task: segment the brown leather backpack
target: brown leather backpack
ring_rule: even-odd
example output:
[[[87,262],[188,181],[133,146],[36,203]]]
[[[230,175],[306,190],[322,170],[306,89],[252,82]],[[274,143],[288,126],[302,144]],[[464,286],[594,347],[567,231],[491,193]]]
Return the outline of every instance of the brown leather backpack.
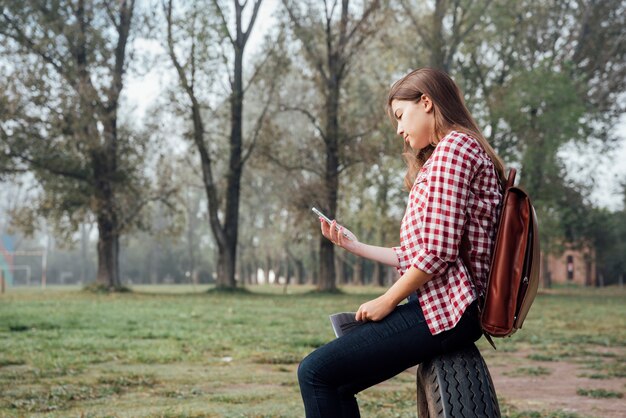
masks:
[[[537,292],[539,281],[540,249],[536,214],[529,197],[524,190],[514,185],[516,170],[511,168],[504,192],[492,257],[484,298],[480,303],[480,316],[483,332],[495,350],[495,345],[490,337],[508,337],[521,328]],[[463,260],[471,275],[474,276],[469,259],[466,235],[460,252]]]

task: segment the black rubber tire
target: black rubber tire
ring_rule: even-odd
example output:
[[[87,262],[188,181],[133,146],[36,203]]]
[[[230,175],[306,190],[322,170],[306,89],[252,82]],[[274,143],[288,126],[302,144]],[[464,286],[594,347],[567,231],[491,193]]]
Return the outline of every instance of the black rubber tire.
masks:
[[[497,418],[501,417],[494,386],[486,364],[479,351],[473,343],[465,348],[446,354],[438,356],[421,364],[417,371],[417,410],[419,418],[461,418],[478,417]]]

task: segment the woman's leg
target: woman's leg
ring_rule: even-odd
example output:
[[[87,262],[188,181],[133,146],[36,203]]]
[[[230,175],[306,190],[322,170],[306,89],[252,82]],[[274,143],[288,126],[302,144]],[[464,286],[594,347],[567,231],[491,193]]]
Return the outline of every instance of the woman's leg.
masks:
[[[350,333],[329,343],[313,352],[302,361],[298,370],[298,377],[307,417],[360,417],[355,394],[365,389],[394,376],[406,369],[444,351],[447,342],[463,334],[460,340],[468,338],[473,342],[480,337],[477,321],[469,315],[465,316],[454,329],[434,336],[429,331],[418,303],[415,301],[398,307],[382,321],[366,323]]]

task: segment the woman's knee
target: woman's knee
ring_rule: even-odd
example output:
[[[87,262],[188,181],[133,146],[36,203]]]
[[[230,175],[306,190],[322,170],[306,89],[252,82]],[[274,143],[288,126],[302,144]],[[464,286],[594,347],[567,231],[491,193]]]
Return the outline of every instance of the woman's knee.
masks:
[[[298,367],[297,374],[298,380],[301,385],[306,381],[308,380],[308,378],[310,371],[310,367],[308,362],[307,361],[307,357],[300,362],[300,363]]]
[[[298,367],[297,374],[300,385],[310,385],[316,383],[318,380],[318,363],[315,358],[315,351],[304,358],[300,363]]]

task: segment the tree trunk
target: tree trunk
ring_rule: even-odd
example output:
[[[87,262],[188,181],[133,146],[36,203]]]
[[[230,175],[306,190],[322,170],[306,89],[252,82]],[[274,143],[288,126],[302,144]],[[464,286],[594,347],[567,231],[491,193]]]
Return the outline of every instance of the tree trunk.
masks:
[[[388,268],[384,268],[385,272],[386,272],[385,279],[383,285],[384,287],[389,286],[393,284],[398,278],[397,274],[395,270],[396,269]]]
[[[110,115],[109,123],[104,132],[105,145],[92,154],[92,162],[95,182],[94,186],[96,206],[95,210],[99,233],[97,248],[98,252],[98,265],[97,282],[101,285],[113,290],[120,288],[121,284],[119,274],[119,223],[118,210],[115,203],[114,185],[112,181],[117,170],[116,157],[116,143],[117,139],[115,115]]]
[[[296,282],[299,286],[300,285],[304,284],[304,268],[303,264],[301,260],[296,259],[294,260],[295,264],[296,272],[295,271],[296,277]]]
[[[353,270],[352,279],[352,284],[357,285],[361,285],[361,287],[364,283],[363,270],[364,259],[360,257],[358,257],[355,261]]]
[[[236,288],[235,272],[239,214],[241,178],[242,174],[242,126],[243,104],[243,49],[236,48],[235,53],[234,78],[233,90],[230,101],[231,106],[230,158],[227,179],[225,219],[224,225],[226,248],[220,249],[229,255],[228,257],[220,258],[219,263],[227,262],[231,265],[225,266],[220,265],[219,272],[227,275],[218,276],[218,287],[229,288]]]
[[[287,256],[284,257],[285,273],[285,277],[286,283],[289,283],[291,274],[291,265],[289,260]]]
[[[119,289],[121,286],[119,275],[119,236],[115,231],[108,220],[98,217],[99,236],[97,248],[98,252],[98,267],[97,282],[102,285],[110,289]]]
[[[431,44],[430,53],[431,51],[430,63],[431,67],[447,71],[445,62],[446,52],[446,45],[444,44],[443,27],[443,22],[446,12],[446,0],[435,0],[435,11],[433,15],[433,30],[431,38],[430,36]]]
[[[338,285],[342,285],[345,283],[343,271],[344,271],[343,267],[343,263],[341,259],[335,253],[334,258],[334,262],[335,280],[334,282],[336,287]]]
[[[252,264],[251,260],[248,260],[244,263],[242,263],[242,276],[240,277],[240,281],[244,286],[247,285],[251,285],[252,283],[252,273],[251,275],[252,268]]]
[[[326,87],[327,91],[327,98],[325,107],[326,111],[326,164],[324,180],[328,214],[333,220],[336,216],[339,181],[339,155],[338,151],[339,139],[339,125],[338,116],[340,88],[340,81],[335,69],[339,64],[336,60],[329,59],[329,66],[332,70]],[[336,290],[336,273],[334,263],[334,245],[328,240],[323,235],[320,239],[320,273],[318,285],[318,290],[325,291],[332,291]]]
[[[389,200],[388,196],[389,192],[389,176],[384,173],[377,195],[377,206],[381,215],[381,217],[388,212],[389,204]],[[385,276],[388,270],[384,264],[377,262],[375,262],[373,277],[373,284],[379,286],[385,286]],[[377,229],[378,245],[383,245],[387,242],[386,235],[387,235],[383,225],[378,222]]]
[[[123,86],[123,79],[125,64],[125,52],[130,30],[134,6],[134,0],[128,4],[123,2],[120,9],[118,32],[118,39],[115,50],[115,63],[112,80],[107,99],[108,105],[97,109],[86,99],[83,104],[83,109],[89,111],[99,110],[103,127],[103,145],[92,152],[91,164],[94,172],[96,212],[99,231],[98,252],[98,267],[97,282],[111,289],[119,289],[121,285],[119,266],[119,241],[121,225],[120,210],[116,204],[115,185],[115,180],[118,175],[118,158],[117,114],[119,99]],[[80,52],[77,58],[79,70],[80,84],[94,93],[92,98],[88,94],[84,99],[89,98],[92,102],[97,95],[91,83],[90,75],[87,70],[87,63],[85,49],[85,44],[81,42]],[[94,133],[98,130],[90,123],[86,128]]]
[[[87,249],[89,234],[86,228],[84,223],[81,223],[81,276],[80,280],[81,284],[85,284],[87,281],[88,272],[89,268],[89,264],[87,254]]]
[[[273,258],[272,261],[272,268],[274,272],[275,282],[276,285],[280,285],[280,278],[283,274],[283,265],[282,260],[277,258]]]
[[[234,251],[231,251],[222,247],[218,249],[217,277],[216,286],[218,288],[235,288],[235,272]]]
[[[382,264],[378,262],[374,262],[374,266],[372,276],[372,284],[376,286],[382,286],[382,284],[384,280],[384,272],[382,266]]]
[[[177,71],[181,82],[191,101],[192,114],[194,125],[194,141],[200,154],[203,173],[203,179],[207,195],[210,224],[218,246],[217,288],[236,288],[235,272],[236,268],[241,176],[244,162],[242,158],[242,127],[244,94],[243,79],[243,59],[244,49],[256,19],[262,0],[256,0],[254,4],[248,27],[245,31],[242,25],[242,13],[247,3],[241,4],[235,0],[235,32],[232,36],[226,24],[222,28],[223,34],[227,34],[234,51],[234,67],[232,75],[232,89],[229,100],[231,113],[230,150],[226,179],[224,220],[222,224],[218,218],[220,205],[216,183],[214,182],[212,170],[213,162],[204,140],[204,127],[200,110],[201,106],[195,94],[192,73],[190,82],[183,66],[177,59],[172,33],[172,1],[165,5],[167,20],[169,54]],[[216,0],[214,3],[224,22],[229,18],[223,14]],[[191,53],[194,60],[194,49]]]
[[[270,260],[269,255],[265,254],[267,255],[264,258],[264,268],[263,266],[264,272],[264,280],[265,284],[269,284],[269,272],[271,268],[271,264]]]
[[[194,252],[195,248],[194,239],[194,231],[196,230],[195,219],[195,215],[197,212],[198,207],[198,202],[196,198],[190,194],[190,188],[188,185],[187,190],[187,237],[188,256],[189,258],[188,267],[188,271],[191,278],[195,277],[195,256]]]

